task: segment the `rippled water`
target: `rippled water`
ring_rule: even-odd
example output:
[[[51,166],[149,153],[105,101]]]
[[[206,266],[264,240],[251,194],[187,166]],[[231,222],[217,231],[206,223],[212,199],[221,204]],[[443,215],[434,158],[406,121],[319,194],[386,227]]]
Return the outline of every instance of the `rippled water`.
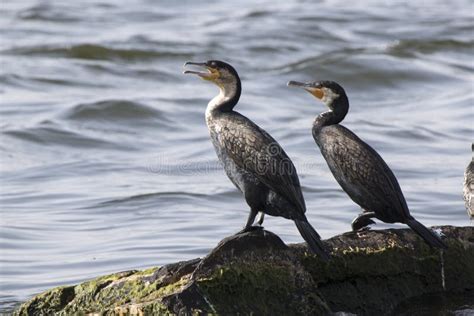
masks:
[[[413,214],[426,225],[470,225],[462,201],[462,174],[471,157],[474,115],[473,60],[474,47],[472,1],[365,1],[350,7],[342,0],[314,1],[240,1],[235,4],[213,1],[114,1],[108,0],[64,1],[3,1],[0,7],[1,223],[0,303],[3,310],[49,287],[77,282],[109,272],[152,266],[205,255],[220,239],[241,229],[249,211],[241,196],[226,177],[217,162],[204,121],[205,104],[217,93],[216,87],[180,73],[186,60],[202,61],[212,58],[227,60],[237,68],[243,81],[243,94],[237,109],[271,133],[287,151],[298,169],[308,208],[308,217],[324,238],[349,230],[352,218],[360,211],[340,189],[327,168],[311,136],[311,122],[324,107],[306,93],[285,87],[288,80],[332,79],[345,86],[352,107],[344,123],[379,151],[398,177]],[[288,242],[302,241],[292,222],[268,216],[264,225]]]

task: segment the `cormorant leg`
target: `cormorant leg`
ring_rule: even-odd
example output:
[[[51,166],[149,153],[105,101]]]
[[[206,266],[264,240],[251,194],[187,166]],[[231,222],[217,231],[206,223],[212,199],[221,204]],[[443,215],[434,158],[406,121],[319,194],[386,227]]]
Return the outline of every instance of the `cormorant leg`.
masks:
[[[261,210],[258,214],[257,224],[258,223],[261,227],[262,225],[264,220],[265,212],[264,214]]]
[[[252,225],[254,222],[258,212],[255,210],[251,209],[247,222],[244,228],[236,234],[239,234],[255,230],[261,229],[264,227],[258,226],[254,226]]]
[[[258,212],[256,210],[252,209],[251,210],[248,217],[247,222],[244,228],[244,229],[252,226],[254,222]]]
[[[368,225],[375,224],[375,223],[371,218],[375,217],[375,213],[373,212],[365,212],[363,213],[358,215],[352,222],[352,230],[354,231],[358,231],[364,229],[364,228],[369,229]]]

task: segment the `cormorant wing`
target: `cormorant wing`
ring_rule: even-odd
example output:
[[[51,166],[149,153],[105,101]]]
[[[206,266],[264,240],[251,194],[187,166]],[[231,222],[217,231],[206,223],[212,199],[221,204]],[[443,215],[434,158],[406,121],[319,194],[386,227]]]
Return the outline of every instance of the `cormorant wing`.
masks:
[[[234,111],[233,115],[228,117],[224,116],[220,119],[221,129],[218,135],[220,146],[225,148],[227,153],[232,160],[240,167],[254,175],[272,190],[282,196],[297,208],[300,212],[304,213],[306,209],[296,169],[290,159],[281,147],[269,134],[247,118]]]
[[[408,207],[400,187],[396,178],[391,170],[379,154],[370,146],[349,130],[341,125],[334,125],[338,132],[334,132],[329,131],[331,140],[329,145],[331,148],[326,153],[345,177],[361,191],[360,194],[381,204],[391,203],[393,207],[399,210],[404,218],[410,218]]]

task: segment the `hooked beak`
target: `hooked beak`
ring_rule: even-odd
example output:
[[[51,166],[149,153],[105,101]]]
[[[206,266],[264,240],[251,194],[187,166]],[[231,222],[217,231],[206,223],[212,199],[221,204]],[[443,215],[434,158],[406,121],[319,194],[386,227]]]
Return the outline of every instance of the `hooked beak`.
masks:
[[[185,68],[190,65],[205,68],[206,71],[197,71],[184,69],[183,74],[193,74],[197,75],[203,79],[213,81],[218,78],[219,78],[220,74],[218,70],[210,67],[205,63],[203,62],[186,62],[183,67]]]
[[[294,81],[289,81],[287,84],[287,86],[299,87],[304,89],[316,97],[316,98],[321,99],[324,97],[324,92],[322,89],[314,87],[313,85],[309,83],[305,83]]]

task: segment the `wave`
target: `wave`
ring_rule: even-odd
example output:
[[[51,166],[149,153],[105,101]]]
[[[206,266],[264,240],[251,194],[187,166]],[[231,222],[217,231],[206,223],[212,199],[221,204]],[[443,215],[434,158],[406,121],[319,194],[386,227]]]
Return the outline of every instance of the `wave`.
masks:
[[[14,87],[19,87],[26,88],[30,90],[36,90],[43,91],[42,85],[68,86],[71,87],[96,88],[109,88],[110,86],[106,84],[77,79],[78,78],[73,79],[63,78],[59,76],[50,77],[33,75],[29,76],[22,75],[10,73],[0,75],[0,83]]]
[[[55,22],[77,22],[81,21],[81,16],[72,16],[71,11],[66,8],[63,9],[46,4],[41,4],[21,11],[17,14],[17,18],[24,20],[46,21]]]
[[[256,9],[257,10],[252,10],[244,14],[246,15],[242,16],[245,18],[259,18],[269,16],[273,14],[274,12],[268,10],[264,10]]]
[[[384,47],[375,46],[361,47],[354,47],[338,49],[324,52],[314,56],[310,56],[294,61],[273,67],[269,68],[263,68],[258,70],[265,72],[276,72],[280,74],[286,74],[299,71],[305,71],[311,68],[317,68],[319,74],[323,67],[327,65],[340,64],[346,62],[352,64],[356,58],[371,56],[370,58],[374,59],[378,56],[383,58],[385,54],[386,58],[401,57],[416,57],[416,53],[431,54],[440,51],[447,51],[451,52],[464,51],[468,54],[472,52],[474,45],[474,41],[463,41],[447,39],[443,40],[425,40],[412,39],[408,40],[400,40]]]
[[[113,60],[117,59],[124,60],[136,60],[151,59],[171,57],[191,58],[192,54],[180,52],[166,51],[162,51],[146,49],[113,48],[101,45],[93,44],[78,44],[69,46],[45,45],[14,48],[2,51],[2,53],[7,54],[29,56],[43,56],[60,57],[81,59],[94,60]]]
[[[138,204],[143,205],[149,203],[151,204],[162,203],[167,200],[175,204],[177,200],[191,200],[195,202],[200,199],[207,200],[211,199],[214,201],[222,200],[227,202],[229,198],[241,198],[241,193],[235,188],[231,187],[231,189],[213,193],[211,194],[187,192],[183,191],[167,191],[163,192],[147,193],[112,199],[96,203],[96,204],[86,207],[82,207],[82,209],[90,209],[101,208],[107,206],[115,206],[123,204],[131,204],[135,206]]]
[[[101,202],[96,205],[99,206],[103,206],[105,205],[125,203],[131,202],[135,203],[138,201],[142,201],[146,200],[151,199],[155,201],[158,198],[170,198],[174,199],[179,198],[202,198],[208,196],[204,194],[184,192],[158,192],[156,193],[152,193],[140,194],[127,197],[119,198]]]
[[[386,52],[395,56],[406,57],[410,57],[417,53],[430,54],[441,51],[448,51],[455,52],[461,50],[469,50],[467,51],[472,52],[474,41],[470,41],[466,42],[457,40],[449,39],[421,40],[422,39],[408,39],[397,41],[386,48]]]
[[[164,123],[171,123],[162,112],[147,105],[141,103],[125,100],[105,100],[91,103],[85,103],[76,105],[64,112],[61,116],[61,118],[69,120],[97,120],[106,121],[129,120],[154,121],[159,120]]]
[[[45,121],[38,126],[19,129],[12,129],[3,131],[2,134],[22,140],[43,145],[59,145],[77,148],[90,148],[113,149],[124,149],[129,150],[130,148],[119,144],[78,133],[63,128],[49,121]]]
[[[5,128],[2,134],[21,140],[44,145],[58,145],[77,148],[93,148],[127,150],[135,147],[133,141],[125,142],[124,137],[136,138],[139,128],[153,127],[151,132],[155,133],[162,128],[170,129],[174,126],[162,111],[141,103],[125,100],[107,100],[98,102],[78,104],[60,113],[53,119],[46,119],[32,126],[22,126]],[[143,140],[144,130],[140,129],[140,139]]]
[[[349,58],[366,53],[369,53],[367,49],[363,48],[344,48],[346,49],[335,50],[308,57],[274,67],[265,69],[262,69],[262,71],[277,72],[281,74],[286,74],[307,69],[309,67],[319,66],[324,65],[337,63]]]

